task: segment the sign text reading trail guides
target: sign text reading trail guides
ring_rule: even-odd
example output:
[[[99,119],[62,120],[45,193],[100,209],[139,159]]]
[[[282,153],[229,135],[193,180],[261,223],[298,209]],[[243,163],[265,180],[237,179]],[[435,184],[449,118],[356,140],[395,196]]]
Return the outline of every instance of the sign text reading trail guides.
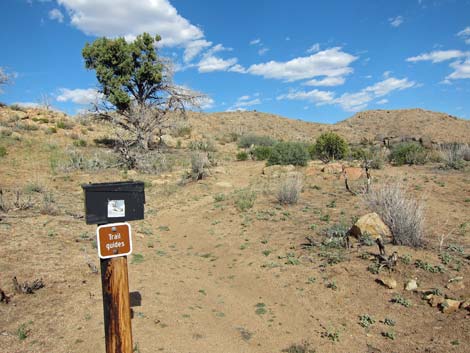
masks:
[[[129,223],[123,222],[125,223],[117,223],[102,225],[97,228],[97,245],[99,257],[103,259],[129,255],[132,251],[132,246],[131,227]]]

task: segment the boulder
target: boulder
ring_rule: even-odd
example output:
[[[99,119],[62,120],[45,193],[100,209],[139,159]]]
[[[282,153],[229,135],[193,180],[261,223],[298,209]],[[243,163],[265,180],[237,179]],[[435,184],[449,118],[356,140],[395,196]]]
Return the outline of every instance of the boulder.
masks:
[[[468,300],[463,301],[460,306],[461,309],[469,310],[470,312],[470,299],[466,299]]]
[[[395,289],[397,286],[397,282],[394,278],[382,276],[377,279],[377,282],[381,283],[381,284],[390,289]]]
[[[160,138],[162,143],[163,143],[167,146],[171,148],[176,148],[178,145],[177,139],[173,138],[171,135],[162,135]]]
[[[445,298],[441,296],[433,294],[427,296],[429,304],[433,307],[436,307],[442,304],[445,300]]]
[[[264,167],[262,173],[267,176],[273,178],[278,178],[282,175],[286,173],[295,171],[295,167],[292,165],[272,165],[274,166],[270,166]]]
[[[367,234],[374,239],[381,238],[391,238],[391,232],[388,226],[381,220],[380,216],[376,213],[369,213],[359,218],[359,219],[352,227],[349,231],[349,234],[357,238]]]
[[[440,305],[442,312],[446,313],[450,313],[458,310],[460,306],[461,302],[456,300],[449,299],[445,299]]]
[[[342,173],[343,167],[344,166],[340,163],[334,162],[333,163],[329,163],[321,169],[321,171],[327,174],[338,174]]]
[[[405,284],[405,290],[409,291],[413,291],[417,289],[418,288],[417,281],[414,279],[410,280]]]

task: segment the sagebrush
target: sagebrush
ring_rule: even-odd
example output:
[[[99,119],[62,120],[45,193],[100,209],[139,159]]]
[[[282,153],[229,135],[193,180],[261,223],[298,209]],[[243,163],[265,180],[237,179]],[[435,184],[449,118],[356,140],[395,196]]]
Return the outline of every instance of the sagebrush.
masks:
[[[399,245],[404,245],[416,247],[421,246],[424,238],[424,204],[420,201],[412,197],[407,191],[404,185],[398,182],[385,183],[374,185],[364,196],[365,201],[369,208],[380,215],[385,224],[390,228],[393,238],[393,243]]]
[[[277,196],[279,203],[284,204],[294,204],[298,202],[302,190],[303,184],[303,179],[301,173],[296,173],[287,176],[281,183],[278,192]]]

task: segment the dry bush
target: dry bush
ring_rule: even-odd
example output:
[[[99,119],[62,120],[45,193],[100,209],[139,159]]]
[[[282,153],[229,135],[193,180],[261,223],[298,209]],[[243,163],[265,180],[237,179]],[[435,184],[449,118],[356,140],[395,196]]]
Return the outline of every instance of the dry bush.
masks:
[[[465,167],[464,160],[470,160],[470,149],[468,145],[464,144],[453,144],[451,145],[445,145],[440,147],[439,150],[440,156],[445,168],[452,169],[462,169]]]
[[[211,165],[211,163],[207,154],[207,153],[200,152],[196,152],[191,155],[191,179],[196,180],[200,180],[207,176],[208,174],[208,169]]]
[[[301,174],[295,173],[296,174],[291,174],[286,177],[281,183],[279,188],[277,197],[279,202],[282,204],[293,204],[297,203],[301,193],[303,185],[303,179]]]
[[[424,207],[423,203],[408,195],[405,187],[399,182],[378,184],[371,188],[370,192],[363,194],[364,199],[369,208],[376,212],[389,227],[393,236],[393,243],[399,245],[404,245],[416,247],[421,246],[424,236]]]

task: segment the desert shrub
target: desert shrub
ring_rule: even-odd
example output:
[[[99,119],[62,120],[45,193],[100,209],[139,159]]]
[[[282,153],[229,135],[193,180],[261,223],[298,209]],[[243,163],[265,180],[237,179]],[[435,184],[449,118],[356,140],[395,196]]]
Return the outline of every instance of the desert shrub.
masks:
[[[357,147],[353,147],[349,152],[348,157],[353,160],[360,160],[367,164],[368,167],[372,169],[382,169],[385,163],[386,158],[385,153],[381,148],[375,147],[365,148]]]
[[[61,120],[56,123],[56,127],[59,129],[72,129],[74,126],[75,125],[71,122],[65,120]]]
[[[369,192],[364,194],[365,201],[369,208],[376,212],[390,229],[393,237],[393,243],[399,245],[404,245],[416,247],[422,245],[424,234],[424,205],[419,201],[411,197],[403,185],[396,182],[374,185]]]
[[[287,348],[282,350],[282,352],[287,353],[314,353],[317,351],[312,347],[311,347],[310,343],[309,343],[305,341],[300,344],[293,344]]]
[[[241,151],[237,153],[236,157],[238,161],[246,161],[248,158],[248,153],[245,151]]]
[[[329,161],[333,160],[342,159],[347,155],[349,149],[346,140],[337,134],[333,132],[327,132],[320,135],[311,151],[312,155],[311,158],[318,158],[325,161]]]
[[[45,133],[49,135],[49,134],[53,134],[57,133],[57,128],[55,127],[48,127],[45,132]]]
[[[253,207],[257,196],[255,192],[249,189],[242,189],[235,192],[235,204],[238,209],[239,210],[243,212]]]
[[[85,140],[81,139],[78,139],[73,141],[73,145],[77,147],[85,147],[87,146],[87,142]]]
[[[465,166],[464,158],[467,150],[469,149],[468,145],[454,144],[450,144],[452,145],[441,146],[439,150],[440,154],[441,160],[445,169],[454,169],[456,170],[463,169]]]
[[[147,152],[143,152],[136,155],[137,164],[136,167],[139,171],[146,173],[159,174],[167,172],[171,172],[174,168],[177,161],[174,155],[164,153],[157,151],[152,152],[148,150]]]
[[[279,142],[273,147],[272,152],[268,159],[268,165],[290,165],[288,164],[306,166],[309,159],[309,154],[307,148],[304,144],[296,142]]]
[[[175,137],[179,137],[190,136],[192,131],[192,127],[190,125],[186,124],[183,124],[176,127],[175,128],[172,132],[172,133]]]
[[[280,204],[295,204],[297,203],[301,193],[303,185],[303,179],[301,174],[297,173],[287,176],[281,183],[278,191],[277,198]]]
[[[216,148],[213,142],[214,141],[212,141],[208,139],[204,139],[204,140],[191,141],[189,145],[189,149],[193,151],[213,152],[215,152]]]
[[[91,156],[86,156],[81,152],[74,149],[66,150],[66,160],[58,165],[59,169],[66,171],[81,170],[97,170],[111,168],[117,166],[117,161],[116,157],[112,154],[108,153],[96,153]]]
[[[36,125],[35,125],[24,123],[18,123],[16,124],[16,128],[17,130],[32,131],[36,131],[40,128]]]
[[[427,160],[427,154],[425,149],[420,144],[416,143],[409,142],[405,142],[397,145],[393,148],[389,157],[390,161],[396,165],[400,166],[405,164],[412,165],[425,164]]]
[[[252,146],[274,146],[277,142],[276,140],[268,136],[265,136],[250,134],[248,135],[244,135],[239,138],[238,145],[241,148],[248,148]]]
[[[211,163],[207,154],[207,153],[200,152],[196,152],[191,155],[191,179],[194,180],[201,180],[207,176],[208,174],[208,169],[211,165]]]
[[[7,155],[7,151],[5,147],[4,146],[0,146],[0,158],[5,156]]]
[[[106,137],[97,138],[92,141],[98,146],[102,146],[111,148],[117,146],[118,144],[118,140],[113,138],[108,137],[104,136]]]
[[[17,104],[13,104],[9,106],[10,109],[16,111],[26,112],[26,109],[23,107]]]
[[[7,128],[3,128],[1,129],[0,130],[0,137],[8,137],[12,135],[12,130]]]
[[[272,153],[273,147],[271,146],[258,146],[254,147],[252,151],[251,150],[252,155],[255,160],[268,160]]]

